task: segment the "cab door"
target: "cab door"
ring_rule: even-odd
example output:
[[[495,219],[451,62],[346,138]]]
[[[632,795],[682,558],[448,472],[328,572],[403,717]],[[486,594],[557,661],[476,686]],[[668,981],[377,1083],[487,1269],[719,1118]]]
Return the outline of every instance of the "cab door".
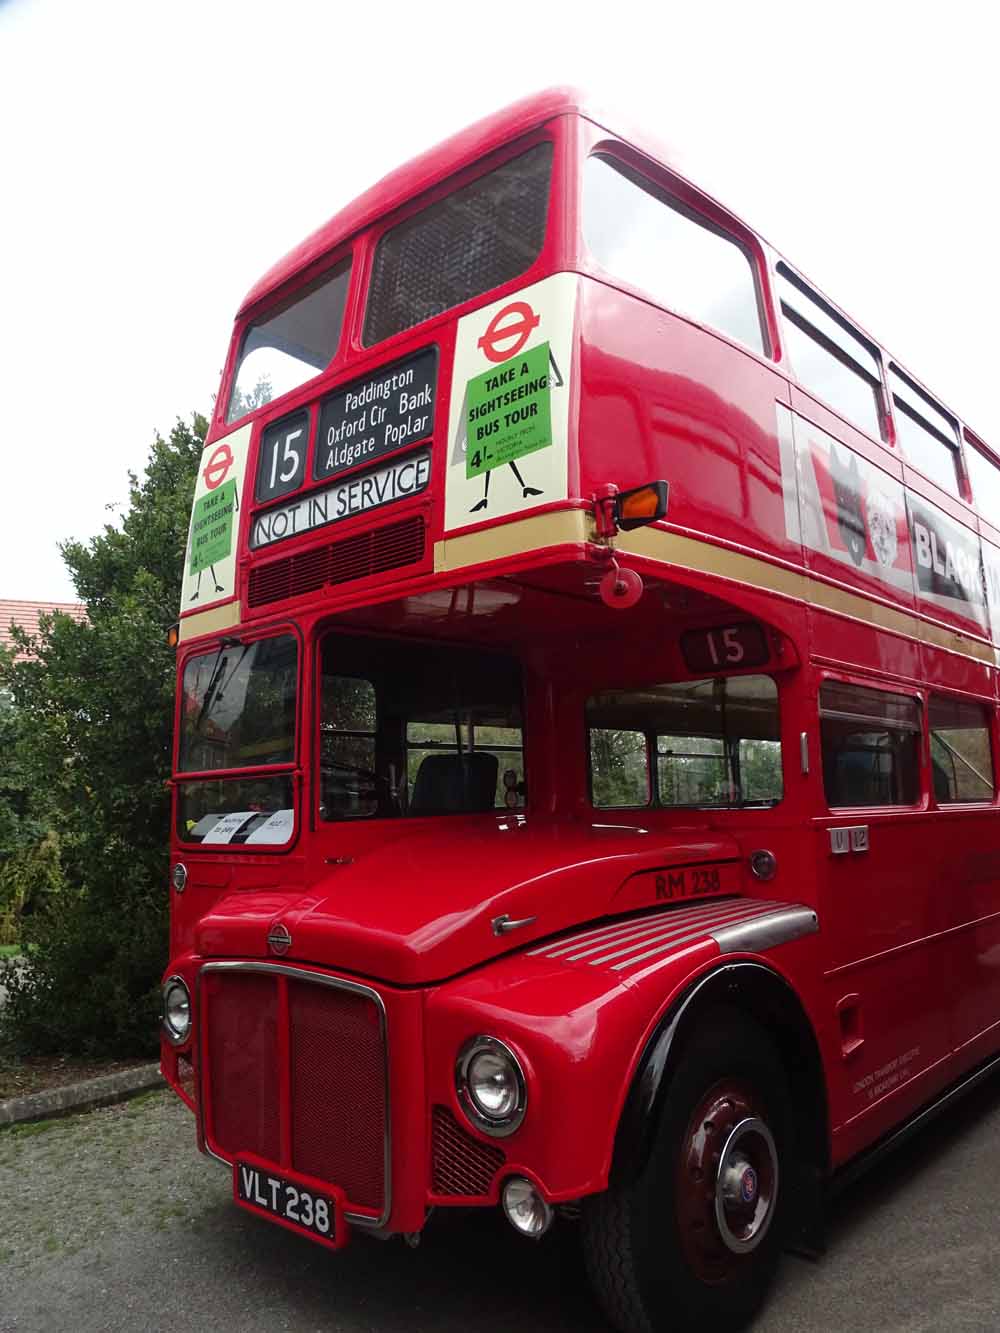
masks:
[[[940,898],[935,892],[934,827],[928,806],[924,776],[923,701],[916,692],[827,675],[819,683],[823,797],[828,811],[817,820],[821,928],[826,943],[825,980],[833,1015],[835,1055],[830,1075],[836,1158],[841,1160],[864,1147],[930,1097],[947,1081],[951,1028],[949,1011],[939,983],[946,947]]]

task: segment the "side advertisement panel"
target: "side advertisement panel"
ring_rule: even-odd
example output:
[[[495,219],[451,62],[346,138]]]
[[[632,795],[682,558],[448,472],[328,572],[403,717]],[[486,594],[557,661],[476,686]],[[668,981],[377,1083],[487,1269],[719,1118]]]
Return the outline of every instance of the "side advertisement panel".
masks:
[[[196,483],[186,551],[181,601],[181,615],[215,603],[232,600],[236,595],[236,552],[239,528],[239,515],[244,503],[244,479],[252,426],[249,422],[237,430],[207,446],[203,452]]]
[[[979,637],[989,632],[987,593],[990,575],[989,560],[977,533],[965,528],[924,498],[910,491],[897,479],[800,415],[792,413],[791,441],[786,430],[782,438],[782,465],[786,534],[801,539],[808,568],[865,592],[876,593]],[[1000,592],[996,592],[994,615],[1000,630]],[[778,405],[779,427],[787,410]]]
[[[448,429],[448,457],[445,487],[445,532],[479,522],[513,515],[568,497],[568,433],[573,330],[578,279],[572,274],[557,274],[462,318],[457,327]]]

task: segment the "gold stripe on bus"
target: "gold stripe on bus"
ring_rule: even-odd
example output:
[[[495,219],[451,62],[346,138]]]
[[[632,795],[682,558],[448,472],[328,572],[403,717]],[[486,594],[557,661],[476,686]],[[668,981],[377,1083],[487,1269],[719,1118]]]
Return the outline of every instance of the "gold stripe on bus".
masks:
[[[621,533],[616,540],[617,549],[630,551],[634,554],[767,589],[796,600],[808,600],[807,587],[808,577],[800,571],[786,569],[756,557],[733,551],[706,541],[650,527]]]
[[[593,517],[585,510],[561,510],[502,524],[458,537],[442,539],[434,544],[434,568],[436,573],[451,571],[515,556],[531,550],[570,543],[582,543],[593,540]]]
[[[805,571],[787,569],[756,556],[730,550],[701,539],[650,527],[619,534],[616,543],[618,549],[641,557],[716,576],[788,597],[917,641],[921,641],[976,660],[993,664],[995,659],[993,647],[957,630],[926,621],[913,613],[886,605],[858,593],[826,583]],[[539,548],[593,540],[593,528],[590,514],[580,509],[537,515],[435,543],[435,572],[450,572],[511,557]]]
[[[180,620],[179,641],[184,642],[203,635],[215,633],[240,624],[240,605],[237,599],[225,604],[198,612]]]
[[[621,534],[617,542],[619,548],[643,556],[726,578],[789,597],[912,639],[918,640],[979,661],[994,663],[993,647],[959,631],[929,622],[910,612],[889,606],[858,593],[826,583],[807,572],[789,570],[759,558],[728,550],[708,542],[648,527]]]

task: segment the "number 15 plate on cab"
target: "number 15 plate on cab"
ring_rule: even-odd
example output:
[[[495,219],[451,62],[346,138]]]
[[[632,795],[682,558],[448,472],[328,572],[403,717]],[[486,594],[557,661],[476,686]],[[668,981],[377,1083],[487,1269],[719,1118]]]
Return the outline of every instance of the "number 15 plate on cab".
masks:
[[[304,1176],[291,1176],[285,1171],[276,1171],[270,1164],[248,1155],[240,1155],[233,1163],[233,1189],[235,1202],[242,1207],[337,1250],[347,1243],[349,1232],[345,1219],[341,1192],[323,1183]]]

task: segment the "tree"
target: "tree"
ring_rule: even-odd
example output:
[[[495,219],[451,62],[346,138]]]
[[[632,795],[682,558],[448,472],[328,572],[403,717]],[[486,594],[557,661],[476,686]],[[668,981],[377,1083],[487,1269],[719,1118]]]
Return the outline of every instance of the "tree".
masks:
[[[48,794],[51,822],[58,836],[65,888],[26,921],[23,932],[32,962],[21,978],[8,978],[9,999],[0,1016],[4,1041],[20,1050],[130,1054],[146,1050],[155,1042],[159,976],[166,954],[169,793],[175,655],[166,642],[168,626],[176,620],[193,488],[208,423],[195,415],[190,426],[179,420],[167,439],[156,436],[142,479],[130,473],[129,501],[120,525],[109,524],[89,542],[68,541],[60,548],[87,616],[81,623],[59,615],[42,620],[37,638],[18,640],[34,654],[30,660],[0,665],[0,689],[8,689],[26,743],[22,752],[31,786]]]
[[[0,688],[0,753],[3,757],[3,764],[0,768],[0,874],[5,862],[24,847],[40,839],[44,832],[44,825],[39,823],[37,805],[32,799],[31,784],[22,753],[23,740],[20,716],[7,692]],[[0,671],[12,665],[12,657],[0,648]]]
[[[236,422],[247,414],[270,402],[275,394],[270,376],[265,373],[259,377],[251,390],[244,392],[240,389],[239,384],[235,385],[232,394],[227,419],[231,422]]]

